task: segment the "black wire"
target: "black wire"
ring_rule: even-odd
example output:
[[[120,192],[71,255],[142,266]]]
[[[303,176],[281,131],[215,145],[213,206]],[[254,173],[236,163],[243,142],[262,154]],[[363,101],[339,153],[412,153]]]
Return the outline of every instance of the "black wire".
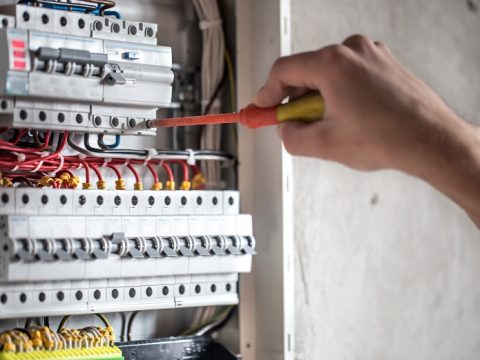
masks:
[[[30,323],[31,324],[33,319],[31,318],[27,318],[25,322],[24,327],[26,329],[30,327]]]
[[[84,137],[84,145],[86,149],[87,150],[91,152],[107,154],[126,154],[131,155],[148,156],[148,151],[139,150],[131,149],[100,149],[92,147],[89,142],[89,134],[85,132]]]
[[[129,318],[127,328],[127,341],[131,341],[131,332],[133,324],[133,321],[139,312],[140,311],[136,311],[132,313]]]
[[[61,145],[63,141],[65,136],[68,136],[68,133],[65,133],[63,132],[59,134],[59,136],[56,149],[54,150],[56,151],[60,148],[60,144]]]
[[[208,103],[205,109],[204,114],[205,115],[209,114],[210,111],[212,106],[213,106],[213,103],[219,94],[219,93],[223,86],[227,77],[227,74],[225,69],[221,80],[217,85],[217,86]]]
[[[120,336],[121,334],[121,340],[122,342],[125,341],[126,322],[126,316],[124,312],[120,313],[121,319],[121,331]]]
[[[148,151],[139,150],[131,149],[101,149],[95,148],[90,145],[89,138],[89,134],[85,132],[84,137],[84,146],[87,151],[97,153],[109,155],[132,155],[143,156],[145,157],[149,155]],[[236,161],[236,157],[232,155],[222,151],[214,150],[197,150],[192,152],[194,156],[201,155],[209,155],[214,156],[223,157],[227,160],[232,161]],[[186,151],[168,150],[157,150],[157,155],[187,156],[189,156],[191,152]],[[72,139],[68,138],[69,144],[71,144],[71,140]]]
[[[43,317],[43,325],[46,327],[50,327],[49,317]]]

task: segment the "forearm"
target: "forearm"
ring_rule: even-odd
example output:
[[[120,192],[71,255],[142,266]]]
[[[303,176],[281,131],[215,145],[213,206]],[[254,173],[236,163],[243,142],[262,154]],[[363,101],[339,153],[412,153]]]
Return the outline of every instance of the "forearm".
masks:
[[[415,157],[422,160],[415,167],[408,172],[423,179],[452,199],[463,208],[480,229],[480,127],[463,121],[457,117],[454,121],[451,128],[447,129],[439,135],[431,137],[431,141],[426,142],[427,151],[421,156]]]

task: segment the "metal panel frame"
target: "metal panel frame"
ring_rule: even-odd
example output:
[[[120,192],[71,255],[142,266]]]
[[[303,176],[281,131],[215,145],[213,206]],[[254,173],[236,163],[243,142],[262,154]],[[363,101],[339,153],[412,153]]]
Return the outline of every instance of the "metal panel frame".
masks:
[[[239,155],[242,164],[239,172],[240,188],[242,196],[242,210],[251,213],[254,218],[254,231],[258,240],[258,255],[254,262],[254,273],[242,276],[240,284],[240,347],[242,355],[245,359],[294,359],[294,287],[293,264],[293,208],[292,159],[285,151],[273,128],[252,131],[245,129],[240,130],[240,150]],[[290,0],[269,0],[265,1],[243,0],[237,2],[237,58],[238,102],[241,107],[249,104],[256,91],[263,83],[271,66],[277,57],[290,54],[291,50],[290,31]]]

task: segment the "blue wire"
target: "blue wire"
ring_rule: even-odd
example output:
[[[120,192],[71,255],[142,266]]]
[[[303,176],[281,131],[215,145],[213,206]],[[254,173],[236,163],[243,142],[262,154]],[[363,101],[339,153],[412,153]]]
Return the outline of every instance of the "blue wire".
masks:
[[[114,149],[119,147],[121,140],[120,135],[116,135],[115,138],[115,142],[112,144],[105,144],[103,138],[103,134],[100,134],[98,137],[98,141],[99,145],[103,146],[109,149]]]
[[[82,8],[74,7],[66,5],[60,4],[59,5],[43,4],[43,7],[51,9],[68,11],[70,9],[73,11],[77,12],[86,13],[86,9]],[[114,16],[118,19],[122,19],[121,15],[118,11],[112,10],[109,11],[105,11],[104,14],[106,16]],[[98,16],[100,15],[101,5],[99,4],[96,9],[89,13]],[[34,2],[34,0],[26,0],[25,3],[30,4]]]
[[[122,19],[122,18],[121,14],[117,11],[110,10],[112,11],[105,11],[104,14],[106,16],[114,16],[118,19]]]

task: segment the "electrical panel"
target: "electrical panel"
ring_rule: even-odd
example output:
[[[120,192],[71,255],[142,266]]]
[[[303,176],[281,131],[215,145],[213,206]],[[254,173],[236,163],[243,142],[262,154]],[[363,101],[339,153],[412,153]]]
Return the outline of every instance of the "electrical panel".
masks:
[[[146,128],[146,121],[157,118],[158,111],[173,110],[174,114],[202,112],[206,105],[198,94],[200,74],[193,66],[186,70],[173,62],[172,47],[159,44],[160,31],[156,23],[124,19],[111,0],[31,0],[6,2],[0,9],[0,319],[28,319],[24,330],[12,329],[0,333],[0,359],[12,359],[32,353],[35,358],[72,358],[74,349],[79,349],[78,358],[89,358],[96,351],[107,359],[121,359],[138,344],[126,341],[115,347],[115,330],[108,321],[109,314],[155,310],[192,308],[227,309],[204,324],[202,335],[226,320],[239,300],[238,288],[239,274],[250,272],[256,248],[251,215],[240,213],[240,194],[235,189],[235,155],[208,148],[180,149],[164,139],[178,136],[178,132],[157,134],[157,130]],[[70,315],[96,314],[106,327],[65,328]],[[210,351],[210,338],[192,338],[203,346],[196,355]],[[206,166],[213,163],[230,171],[229,180],[222,179],[222,170]],[[48,324],[57,317],[63,317],[56,333]],[[193,143],[203,144],[197,132],[192,132]],[[219,109],[218,89],[212,98]],[[205,166],[209,171],[216,179],[205,178]],[[44,323],[31,327],[31,322],[42,318]],[[150,341],[152,350],[160,340]],[[105,143],[110,136],[113,143]]]

